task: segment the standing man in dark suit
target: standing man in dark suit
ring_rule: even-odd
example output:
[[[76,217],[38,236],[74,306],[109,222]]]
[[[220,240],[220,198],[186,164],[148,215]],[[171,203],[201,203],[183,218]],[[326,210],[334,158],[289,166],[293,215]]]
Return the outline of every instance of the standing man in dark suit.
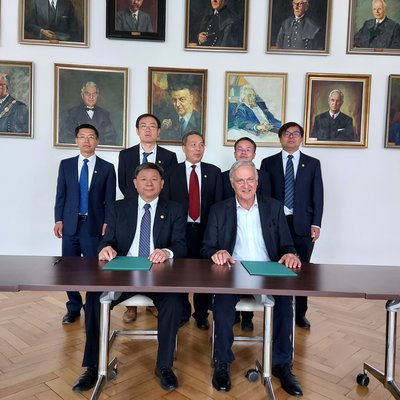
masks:
[[[141,114],[136,121],[136,131],[140,140],[139,144],[121,151],[119,155],[118,174],[118,182],[119,188],[125,198],[137,198],[137,193],[136,188],[133,184],[136,169],[141,163],[152,162],[162,167],[164,171],[172,166],[177,164],[177,158],[175,153],[157,145],[157,140],[159,139],[161,123],[157,117],[151,114]],[[137,307],[129,306],[125,312],[123,317],[124,323],[130,323],[136,320],[137,316]],[[147,309],[154,314],[158,313],[155,306]]]
[[[109,217],[110,207],[115,200],[116,190],[116,180],[114,166],[110,163],[95,155],[95,149],[99,142],[98,131],[94,126],[86,124],[77,127],[75,131],[75,141],[80,150],[79,156],[60,161],[55,207],[55,220],[54,233],[57,238],[62,238],[62,256],[92,256],[97,255],[97,249],[101,239],[105,232]],[[68,292],[67,312],[63,318],[63,324],[73,323],[80,315],[80,311],[83,305],[82,298],[79,292]]]
[[[322,141],[354,141],[355,139],[353,124],[353,119],[349,116],[340,111],[344,101],[344,95],[342,91],[338,89],[334,89],[329,93],[328,102],[329,110],[316,116],[311,136],[312,137]]]
[[[70,143],[73,135],[73,130],[75,126],[86,123],[90,124],[96,127],[99,133],[101,144],[106,145],[117,145],[117,135],[110,118],[110,113],[103,108],[97,105],[98,99],[100,94],[100,90],[95,82],[89,81],[84,84],[81,90],[82,103],[73,107],[68,111],[68,115],[60,129],[60,143]]]
[[[126,0],[127,8],[122,10],[118,10],[116,17],[116,31],[141,32],[153,32],[153,30],[150,15],[140,10],[144,0]]]
[[[164,184],[162,168],[153,163],[146,163],[136,167],[134,184],[138,193],[136,198],[118,200],[112,208],[108,227],[104,239],[100,245],[99,260],[111,260],[117,256],[145,256],[144,252],[148,254],[148,259],[153,263],[162,263],[171,258],[180,258],[186,256],[185,232],[185,215],[181,206],[177,203],[159,198],[159,194]],[[182,294],[168,293],[146,293],[154,302],[159,311],[158,318],[158,338],[159,344],[155,374],[160,380],[161,387],[166,390],[175,390],[178,385],[177,379],[172,369],[176,337],[182,312]],[[88,390],[94,386],[97,380],[100,320],[100,292],[88,292],[85,311],[86,337],[83,365],[86,369],[73,387],[73,391],[80,392]],[[130,297],[135,293],[123,293],[117,303]]]
[[[83,41],[83,32],[78,23],[73,3],[69,0],[32,0],[27,2],[27,11],[25,15],[25,30],[28,38],[61,41]]]
[[[256,155],[256,143],[251,138],[243,137],[235,141],[234,148],[234,156],[236,161],[253,161]],[[269,175],[264,171],[257,170],[258,174],[258,178],[257,195],[265,197],[271,197],[271,188]],[[252,320],[254,314],[250,311],[241,311],[243,312],[236,311],[235,324],[241,322],[241,329],[244,331],[253,331],[254,328]],[[229,175],[229,170],[222,172],[223,190],[223,198],[226,199],[233,197],[235,197],[235,193],[233,189]]]
[[[320,161],[302,153],[299,149],[304,133],[303,128],[295,122],[288,122],[282,126],[278,133],[282,147],[282,152],[266,158],[261,162],[261,169],[269,173],[271,180],[272,197],[282,202],[289,227],[297,253],[303,263],[309,263],[314,245],[319,237],[323,211],[323,186]],[[296,296],[296,324],[303,328],[310,328],[310,323],[306,317],[307,305],[307,297]],[[292,161],[293,168],[294,192],[285,185],[285,176],[288,169],[288,160]],[[292,196],[287,192],[292,192]]]
[[[169,169],[167,175],[167,181],[163,195],[172,200],[179,202],[187,212],[186,239],[188,250],[187,258],[202,258],[200,251],[202,246],[203,236],[207,221],[210,208],[215,203],[222,200],[222,183],[221,170],[215,166],[201,161],[204,155],[205,147],[202,136],[199,132],[193,131],[183,136],[182,149],[186,157],[185,161]],[[193,295],[194,311],[193,316],[199,329],[207,330],[210,327],[207,319],[209,304],[209,295],[196,293]],[[189,320],[191,312],[191,306],[187,299],[183,313],[182,322]]]
[[[258,182],[257,170],[251,161],[236,161],[230,171],[230,178],[236,197],[228,199],[213,206],[210,213],[203,243],[202,254],[218,265],[234,264],[239,260],[262,261],[277,261],[291,268],[297,268],[302,265],[296,254],[285,218],[282,204],[274,199],[255,196]],[[273,330],[272,373],[279,378],[283,389],[292,395],[302,396],[301,386],[291,371],[293,322],[292,296],[274,296],[275,302],[273,314],[274,323]],[[215,327],[215,344],[214,355],[215,367],[212,382],[215,389],[225,392],[230,390],[231,385],[229,368],[234,359],[231,348],[233,343],[233,328],[235,317],[235,305],[240,300],[240,295],[222,294],[214,294],[213,311]]]

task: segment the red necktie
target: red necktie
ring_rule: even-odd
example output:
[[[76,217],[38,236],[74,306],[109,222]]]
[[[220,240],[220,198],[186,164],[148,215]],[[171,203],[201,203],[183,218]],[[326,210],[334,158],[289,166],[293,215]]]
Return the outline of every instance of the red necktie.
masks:
[[[190,174],[189,185],[189,215],[192,220],[195,221],[199,218],[200,214],[200,197],[199,184],[198,177],[195,171],[196,165],[192,165],[192,170]]]

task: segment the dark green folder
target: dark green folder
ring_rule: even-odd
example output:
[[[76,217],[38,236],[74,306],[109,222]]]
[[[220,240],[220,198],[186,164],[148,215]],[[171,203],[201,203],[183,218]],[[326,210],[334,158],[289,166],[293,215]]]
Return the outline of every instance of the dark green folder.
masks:
[[[284,265],[277,262],[257,261],[241,261],[242,266],[243,265],[250,275],[262,276],[279,277],[293,277],[298,275]]]
[[[150,270],[152,263],[145,257],[134,257],[122,256],[118,256],[107,263],[103,268],[104,270],[127,271],[146,270]]]

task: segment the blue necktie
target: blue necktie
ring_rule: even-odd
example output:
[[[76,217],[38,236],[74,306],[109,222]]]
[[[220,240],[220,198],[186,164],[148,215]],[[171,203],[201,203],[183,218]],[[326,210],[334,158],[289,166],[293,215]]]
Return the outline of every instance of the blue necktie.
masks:
[[[147,158],[150,155],[154,153],[152,152],[143,152],[142,164],[145,163],[149,162]]]
[[[83,165],[81,169],[79,184],[80,188],[80,197],[79,214],[84,215],[88,214],[88,195],[89,187],[88,182],[89,178],[88,169],[88,159],[84,159],[83,161]]]
[[[293,160],[293,155],[288,155],[287,160],[286,166],[285,181],[285,191],[284,204],[287,208],[292,209],[293,209],[294,205],[294,187],[295,183],[294,176],[294,168],[292,158]]]
[[[148,257],[150,254],[150,241],[151,225],[150,204],[146,203],[143,207],[145,211],[142,217],[140,228],[139,247],[139,252],[138,257]]]

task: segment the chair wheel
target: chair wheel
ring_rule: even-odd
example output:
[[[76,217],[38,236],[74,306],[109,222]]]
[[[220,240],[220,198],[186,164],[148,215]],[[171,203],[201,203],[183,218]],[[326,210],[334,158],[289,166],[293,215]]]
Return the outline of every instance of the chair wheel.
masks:
[[[358,373],[356,380],[357,384],[358,384],[362,386],[368,386],[369,382],[369,378],[367,374],[365,373],[360,373],[359,375]]]
[[[113,380],[117,378],[118,373],[118,369],[116,365],[110,372],[109,371],[108,378],[109,380]]]
[[[257,370],[255,369],[252,369],[248,370],[245,376],[250,382],[256,382],[258,380],[259,376],[259,374]]]

